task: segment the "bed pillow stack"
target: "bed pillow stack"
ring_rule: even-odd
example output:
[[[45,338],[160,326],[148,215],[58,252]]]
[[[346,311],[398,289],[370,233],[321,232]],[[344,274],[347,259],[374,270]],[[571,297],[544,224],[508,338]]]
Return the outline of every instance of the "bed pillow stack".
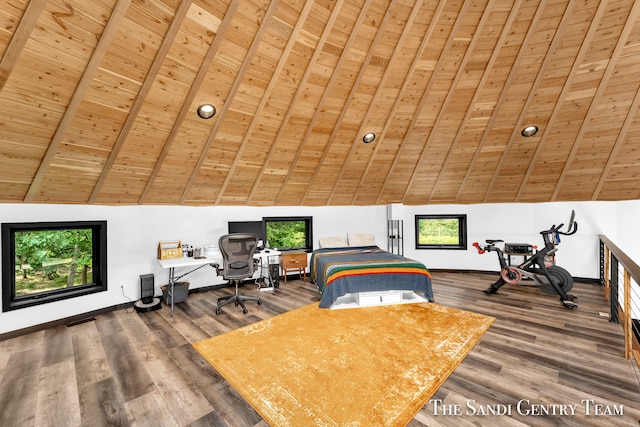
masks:
[[[321,248],[331,248],[346,247],[348,246],[347,241],[347,239],[343,237],[325,237],[319,239],[319,244]]]
[[[375,237],[373,234],[363,233],[348,233],[347,238],[349,246],[371,246],[375,245]]]
[[[347,238],[337,236],[320,238],[319,243],[320,248],[336,248],[343,247],[376,246],[374,234],[364,233],[347,233]]]

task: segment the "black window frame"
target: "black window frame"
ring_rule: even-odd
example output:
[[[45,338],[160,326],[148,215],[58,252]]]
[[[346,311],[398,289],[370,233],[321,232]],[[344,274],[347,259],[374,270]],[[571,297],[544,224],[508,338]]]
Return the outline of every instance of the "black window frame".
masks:
[[[287,248],[282,248],[278,247],[278,250],[286,252],[295,251],[304,251],[309,253],[313,251],[313,216],[278,216],[274,217],[262,217],[265,240],[268,240],[267,235],[267,222],[293,222],[304,221],[305,225],[305,243],[303,247]],[[269,243],[271,247],[277,247],[270,241]]]
[[[91,294],[108,290],[107,279],[107,221],[63,221],[59,222],[39,222],[1,223],[2,273],[2,311],[5,312]],[[93,282],[68,288],[45,291],[29,295],[16,296],[15,281],[15,260],[16,256],[15,249],[15,233],[29,231],[66,230],[64,229],[92,229],[92,238]]]
[[[415,233],[415,249],[422,249],[431,250],[435,249],[458,250],[467,250],[467,214],[432,214],[428,215],[424,214],[419,214],[415,216],[415,223],[414,227]],[[438,220],[441,219],[451,219],[458,220],[458,244],[437,244],[419,243],[419,224],[420,220]]]

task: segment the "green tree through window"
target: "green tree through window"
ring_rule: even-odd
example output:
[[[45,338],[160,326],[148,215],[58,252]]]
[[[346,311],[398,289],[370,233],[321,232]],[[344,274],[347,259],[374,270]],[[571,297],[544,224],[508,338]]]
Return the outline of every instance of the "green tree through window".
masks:
[[[265,230],[266,240],[271,248],[277,248],[281,250],[299,250],[312,251],[312,217],[263,217],[263,221]]]
[[[39,305],[107,290],[107,221],[64,221],[54,222],[1,223],[2,265],[2,310],[7,311]]]
[[[92,263],[92,233],[90,229],[67,229],[61,230],[26,231],[15,233],[15,240],[16,273],[15,286],[16,296],[51,290],[71,287],[77,285],[89,283]]]
[[[415,226],[416,234],[416,249],[466,249],[466,215],[416,215],[416,222]]]

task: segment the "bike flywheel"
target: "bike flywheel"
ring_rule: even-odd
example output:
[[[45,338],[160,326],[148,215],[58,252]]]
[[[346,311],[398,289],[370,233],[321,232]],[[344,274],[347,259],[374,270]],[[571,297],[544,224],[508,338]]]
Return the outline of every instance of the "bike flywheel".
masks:
[[[502,270],[501,272],[501,276],[504,281],[509,284],[518,284],[521,280],[522,278],[522,274],[518,270],[513,267],[509,267],[507,268]]]

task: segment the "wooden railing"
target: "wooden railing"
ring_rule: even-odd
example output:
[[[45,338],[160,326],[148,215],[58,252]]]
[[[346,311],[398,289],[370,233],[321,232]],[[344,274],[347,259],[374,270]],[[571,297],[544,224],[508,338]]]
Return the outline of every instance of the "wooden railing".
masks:
[[[624,352],[626,359],[634,359],[640,367],[640,344],[638,338],[640,334],[638,329],[640,313],[640,267],[635,262],[604,235],[599,235],[600,245],[600,278],[605,290],[605,297],[610,303],[610,321],[619,323],[623,326],[625,347]]]

